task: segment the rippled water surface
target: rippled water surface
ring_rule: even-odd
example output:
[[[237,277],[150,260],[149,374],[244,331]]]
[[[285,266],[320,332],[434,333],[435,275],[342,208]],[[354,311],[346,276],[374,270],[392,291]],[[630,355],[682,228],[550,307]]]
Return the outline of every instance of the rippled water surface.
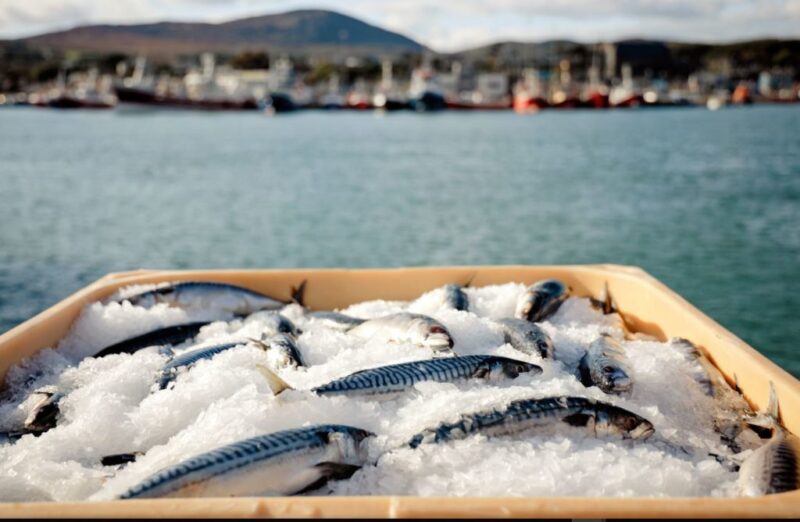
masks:
[[[256,114],[60,112],[37,109],[0,110],[0,332],[14,326],[107,272],[140,268],[293,267],[474,264],[617,263],[641,266],[795,375],[800,376],[800,107],[762,107],[709,111],[700,109],[546,112],[529,117],[510,114],[394,114],[310,113],[271,118]]]

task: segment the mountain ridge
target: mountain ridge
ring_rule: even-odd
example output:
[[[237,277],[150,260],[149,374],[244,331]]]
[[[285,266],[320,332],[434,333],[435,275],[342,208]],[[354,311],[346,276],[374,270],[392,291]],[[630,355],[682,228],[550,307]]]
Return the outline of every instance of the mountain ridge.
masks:
[[[338,12],[318,9],[304,9],[275,14],[255,16],[218,23],[169,21],[140,24],[98,24],[81,26],[8,41],[33,47],[90,52],[122,52],[148,54],[193,54],[203,52],[237,52],[264,48],[282,50],[301,51],[305,49],[319,51],[326,49],[385,53],[420,52],[426,49],[422,44],[397,32],[390,31]]]

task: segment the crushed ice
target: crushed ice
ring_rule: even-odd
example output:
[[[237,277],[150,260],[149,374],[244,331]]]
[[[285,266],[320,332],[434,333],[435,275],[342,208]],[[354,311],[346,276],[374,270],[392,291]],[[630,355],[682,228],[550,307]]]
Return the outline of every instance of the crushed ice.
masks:
[[[54,385],[65,394],[58,426],[43,434],[0,445],[0,501],[111,499],[156,471],[197,454],[255,435],[324,422],[354,425],[377,433],[369,448],[377,464],[365,466],[349,479],[332,483],[311,494],[359,495],[586,496],[722,496],[735,494],[735,476],[702,450],[690,455],[676,453],[659,440],[725,452],[713,427],[714,403],[693,379],[686,355],[665,342],[625,340],[617,318],[592,309],[588,299],[571,298],[542,326],[555,342],[556,361],[523,354],[504,343],[501,331],[491,320],[511,316],[524,285],[509,284],[467,289],[471,312],[449,310],[443,305],[439,289],[427,293],[410,303],[375,301],[354,304],[341,312],[366,319],[404,310],[427,314],[442,322],[455,338],[455,354],[495,354],[540,364],[543,374],[492,384],[478,381],[456,384],[422,382],[411,392],[391,401],[341,397],[318,397],[305,390],[361,369],[433,357],[431,350],[410,344],[363,341],[303,315],[301,307],[290,306],[282,312],[304,331],[297,340],[308,367],[280,370],[281,377],[296,388],[275,397],[256,366],[268,363],[266,353],[250,345],[227,351],[180,373],[172,387],[159,391],[153,386],[167,357],[154,348],[96,359],[88,357],[109,344],[165,326],[193,321],[221,319],[202,328],[193,345],[211,345],[256,336],[264,326],[257,315],[243,320],[223,317],[215,310],[183,310],[160,304],[148,309],[111,301],[88,305],[72,329],[56,348],[44,350],[10,371],[0,405],[0,431],[9,431],[22,422],[29,392],[44,385]],[[659,439],[635,444],[563,434],[492,438],[477,436],[449,443],[423,445],[414,451],[403,445],[414,433],[466,413],[504,405],[513,400],[566,394],[585,396],[612,402],[641,415],[654,423]],[[615,397],[581,385],[573,373],[585,347],[601,333],[609,333],[623,342],[635,385],[631,397]],[[120,470],[99,464],[102,456],[134,451],[145,454]]]

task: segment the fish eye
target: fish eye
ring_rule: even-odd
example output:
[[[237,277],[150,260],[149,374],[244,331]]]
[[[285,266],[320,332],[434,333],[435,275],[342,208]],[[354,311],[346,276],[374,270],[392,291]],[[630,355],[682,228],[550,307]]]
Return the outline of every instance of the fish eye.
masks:
[[[606,374],[610,374],[614,372],[614,368],[611,366],[607,366],[603,367],[603,372]]]

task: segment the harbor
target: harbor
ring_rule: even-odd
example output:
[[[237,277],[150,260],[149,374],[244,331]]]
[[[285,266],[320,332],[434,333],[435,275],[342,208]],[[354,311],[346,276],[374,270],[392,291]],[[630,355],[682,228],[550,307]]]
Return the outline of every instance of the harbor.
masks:
[[[0,106],[28,105],[59,109],[174,109],[216,111],[260,111],[273,114],[305,110],[398,111],[432,112],[449,111],[512,111],[526,115],[543,110],[586,109],[598,110],[658,107],[704,107],[714,110],[727,106],[759,104],[792,104],[800,102],[800,82],[796,81],[794,69],[777,67],[761,70],[738,70],[726,59],[694,70],[683,76],[675,76],[667,65],[661,70],[636,63],[653,53],[669,54],[668,47],[658,42],[608,42],[584,47],[578,60],[570,47],[552,50],[548,55],[528,58],[516,56],[497,61],[489,71],[483,62],[464,56],[442,56],[427,52],[403,58],[352,55],[340,57],[339,61],[250,52],[225,57],[222,64],[216,54],[208,52],[166,64],[149,62],[145,56],[125,58],[113,64],[113,72],[102,72],[89,61],[82,65],[60,62],[55,79],[26,86],[22,91],[0,93]]]

